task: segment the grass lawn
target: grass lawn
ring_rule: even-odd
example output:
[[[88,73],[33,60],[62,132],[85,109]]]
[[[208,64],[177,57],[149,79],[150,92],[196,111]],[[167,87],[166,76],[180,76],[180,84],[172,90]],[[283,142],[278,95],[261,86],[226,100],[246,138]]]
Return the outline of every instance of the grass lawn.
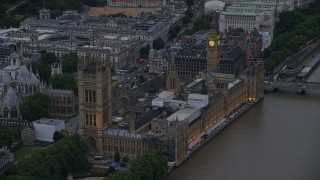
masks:
[[[14,157],[15,161],[18,161],[23,158],[29,155],[42,148],[36,147],[23,147],[21,148],[14,153]]]

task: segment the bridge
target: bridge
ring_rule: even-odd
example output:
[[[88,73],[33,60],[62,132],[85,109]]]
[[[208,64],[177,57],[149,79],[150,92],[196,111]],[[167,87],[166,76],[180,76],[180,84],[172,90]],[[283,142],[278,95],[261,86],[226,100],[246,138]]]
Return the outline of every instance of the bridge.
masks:
[[[266,92],[278,91],[281,92],[291,92],[295,93],[311,95],[320,96],[320,83],[318,82],[302,82],[284,81],[275,81],[273,82],[265,81],[264,86],[265,84],[264,88]]]

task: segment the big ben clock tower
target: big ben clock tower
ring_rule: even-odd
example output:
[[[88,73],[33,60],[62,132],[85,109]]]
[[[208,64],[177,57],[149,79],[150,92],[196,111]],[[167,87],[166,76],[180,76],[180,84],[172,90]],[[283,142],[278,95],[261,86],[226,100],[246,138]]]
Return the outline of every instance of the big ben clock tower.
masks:
[[[219,72],[219,66],[220,56],[219,52],[220,46],[220,35],[216,35],[210,34],[209,36],[208,34],[207,51],[207,71],[210,72],[215,72],[215,73]]]

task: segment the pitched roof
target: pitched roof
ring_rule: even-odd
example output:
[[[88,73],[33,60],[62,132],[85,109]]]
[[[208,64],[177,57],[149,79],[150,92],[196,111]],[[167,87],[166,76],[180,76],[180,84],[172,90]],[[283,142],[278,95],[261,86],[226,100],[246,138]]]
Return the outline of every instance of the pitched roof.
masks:
[[[20,102],[20,101],[15,92],[12,88],[13,87],[10,87],[7,92],[3,99],[3,104],[11,105],[14,104],[19,104]]]
[[[3,71],[1,72],[0,73],[0,83],[2,83],[6,84],[11,82],[12,80],[11,76],[7,73]]]

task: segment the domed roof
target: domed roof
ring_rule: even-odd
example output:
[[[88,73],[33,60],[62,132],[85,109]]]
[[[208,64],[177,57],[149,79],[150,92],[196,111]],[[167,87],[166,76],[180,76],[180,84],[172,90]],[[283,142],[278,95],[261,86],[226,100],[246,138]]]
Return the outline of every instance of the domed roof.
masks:
[[[5,105],[10,105],[19,104],[20,102],[20,101],[15,92],[12,88],[13,87],[10,87],[7,92],[3,99],[3,102],[1,102]]]

